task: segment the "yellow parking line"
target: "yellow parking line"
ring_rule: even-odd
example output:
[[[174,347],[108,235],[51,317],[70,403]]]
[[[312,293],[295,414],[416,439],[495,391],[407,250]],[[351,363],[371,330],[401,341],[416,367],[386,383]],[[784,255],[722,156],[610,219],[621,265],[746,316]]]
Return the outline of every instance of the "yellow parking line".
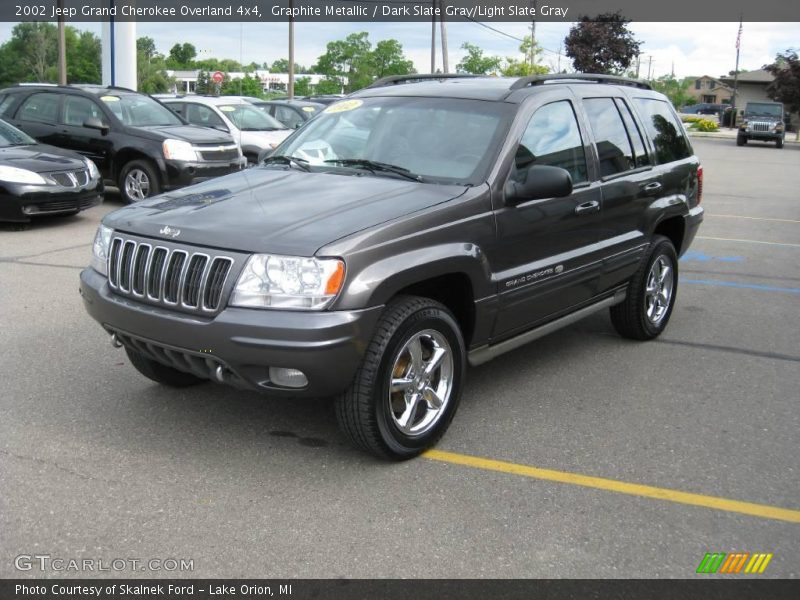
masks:
[[[764,241],[744,239],[729,238],[715,237],[697,236],[696,239],[701,240],[726,241],[731,242],[749,243],[769,245],[793,247],[800,247],[800,244],[788,243],[783,243]]]
[[[745,216],[741,215],[719,214],[707,213],[706,217],[707,216],[713,217],[730,218],[734,218],[751,220],[770,221],[792,223],[800,223],[800,220],[787,219],[773,218],[761,217]]]
[[[800,524],[800,510],[796,510],[668,489],[573,473],[542,468],[433,449],[425,452],[422,456],[428,459],[468,467],[581,486],[613,492],[708,508]]]

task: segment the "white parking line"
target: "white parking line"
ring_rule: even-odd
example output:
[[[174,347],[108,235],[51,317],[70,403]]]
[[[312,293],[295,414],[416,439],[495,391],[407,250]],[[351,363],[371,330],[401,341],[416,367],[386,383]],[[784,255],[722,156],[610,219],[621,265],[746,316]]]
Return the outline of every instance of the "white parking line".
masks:
[[[724,241],[730,242],[749,243],[758,244],[800,248],[800,244],[771,242],[767,241],[754,240],[730,238],[713,237],[697,236],[696,239],[701,240]]]
[[[775,218],[757,217],[740,215],[718,214],[707,214],[707,216],[715,217],[730,218],[734,218],[751,220],[768,221],[778,222],[795,223],[800,223],[800,220],[786,219]]]

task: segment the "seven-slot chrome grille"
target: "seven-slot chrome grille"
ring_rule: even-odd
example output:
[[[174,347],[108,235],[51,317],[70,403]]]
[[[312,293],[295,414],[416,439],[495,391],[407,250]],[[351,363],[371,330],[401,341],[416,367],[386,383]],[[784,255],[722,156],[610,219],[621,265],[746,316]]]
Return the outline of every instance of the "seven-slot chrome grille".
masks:
[[[771,123],[766,122],[753,122],[751,125],[753,131],[764,132],[769,132]]]
[[[114,236],[111,243],[108,261],[108,283],[116,293],[154,304],[202,313],[214,313],[220,309],[226,282],[234,264],[234,259],[228,256],[158,244],[158,240],[144,241]]]

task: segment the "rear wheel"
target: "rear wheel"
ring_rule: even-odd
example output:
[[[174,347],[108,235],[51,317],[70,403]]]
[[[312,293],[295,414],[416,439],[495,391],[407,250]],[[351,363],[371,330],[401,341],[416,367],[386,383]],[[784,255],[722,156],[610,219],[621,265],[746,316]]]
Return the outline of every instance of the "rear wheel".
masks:
[[[197,377],[196,376],[167,366],[150,359],[138,352],[126,347],[125,350],[132,365],[144,376],[158,383],[172,387],[185,387],[206,382],[207,380]]]
[[[664,331],[671,315],[676,298],[678,279],[678,263],[676,251],[671,241],[667,237],[656,235],[653,240],[649,256],[631,280],[629,284],[625,301],[612,307],[610,311],[613,325],[622,336],[638,340],[647,340],[655,338]]]
[[[127,163],[121,168],[118,184],[119,190],[123,200],[129,204],[134,203],[155,195],[160,192],[160,185],[155,167],[149,161],[136,159]]]
[[[737,146],[741,146],[745,145],[747,142],[747,138],[741,135],[737,135],[736,142]]]
[[[336,402],[337,419],[342,430],[355,445],[376,456],[397,460],[412,458],[436,443],[446,431],[457,409],[465,371],[466,355],[464,343],[458,324],[446,307],[430,299],[411,296],[399,297],[387,306],[352,385]]]

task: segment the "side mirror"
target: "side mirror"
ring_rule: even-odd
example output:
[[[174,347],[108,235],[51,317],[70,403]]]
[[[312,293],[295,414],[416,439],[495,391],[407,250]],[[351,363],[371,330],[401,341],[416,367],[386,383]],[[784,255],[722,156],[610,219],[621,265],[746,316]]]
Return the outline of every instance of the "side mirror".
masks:
[[[104,124],[100,119],[95,117],[92,117],[83,122],[83,127],[99,130],[103,136],[107,135],[110,129],[108,125]]]
[[[507,204],[513,205],[530,200],[569,196],[572,192],[573,188],[571,176],[569,172],[563,168],[544,165],[533,165],[527,169],[525,182],[507,181],[505,188],[505,199]]]

